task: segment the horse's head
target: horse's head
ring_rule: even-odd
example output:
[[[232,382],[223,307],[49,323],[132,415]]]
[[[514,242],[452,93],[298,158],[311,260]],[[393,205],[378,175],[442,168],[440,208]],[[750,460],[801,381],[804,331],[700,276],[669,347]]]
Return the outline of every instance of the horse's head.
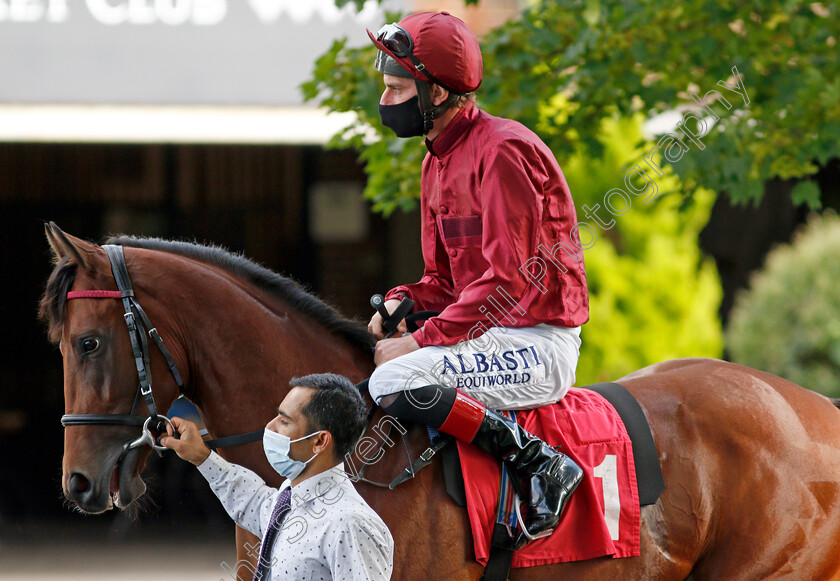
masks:
[[[68,301],[68,291],[106,290],[117,291],[117,286],[104,248],[67,235],[53,224],[47,224],[46,232],[56,263],[41,301],[40,317],[48,324],[50,339],[59,344],[63,359],[65,414],[135,415],[139,418],[150,415],[143,396],[135,402],[138,392],[138,375],[121,300],[112,298]],[[116,506],[123,509],[146,491],[140,475],[149,451],[149,446],[128,446],[141,435],[138,425],[103,424],[66,425],[62,485],[65,496],[84,512],[98,513]],[[154,397],[163,412],[178,394],[178,390],[159,353],[153,352],[152,367],[155,371]],[[151,301],[138,277],[133,276],[138,302]]]

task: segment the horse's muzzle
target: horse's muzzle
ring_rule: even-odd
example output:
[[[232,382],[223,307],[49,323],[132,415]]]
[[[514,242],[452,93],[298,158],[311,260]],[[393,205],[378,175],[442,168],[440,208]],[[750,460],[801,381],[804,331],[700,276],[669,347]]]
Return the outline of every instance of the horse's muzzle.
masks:
[[[73,470],[65,481],[64,490],[65,497],[72,502],[83,512],[93,514],[101,513],[114,507],[125,508],[145,492],[145,485],[137,473],[137,468],[141,449],[135,448],[127,451],[114,460],[104,463],[105,469],[98,471],[97,477],[92,477],[84,470]]]

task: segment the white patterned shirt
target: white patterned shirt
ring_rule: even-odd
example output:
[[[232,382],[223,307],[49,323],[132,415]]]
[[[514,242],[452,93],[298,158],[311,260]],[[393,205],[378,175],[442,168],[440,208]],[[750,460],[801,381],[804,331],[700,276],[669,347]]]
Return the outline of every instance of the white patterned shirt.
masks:
[[[386,581],[390,579],[393,567],[393,539],[386,525],[357,492],[344,471],[344,464],[339,465],[307,479],[292,488],[291,507],[276,538],[271,556],[270,579],[302,581]],[[263,539],[268,526],[270,517],[281,491],[292,485],[288,478],[279,489],[270,487],[254,472],[238,465],[229,463],[213,451],[198,468],[228,513],[238,525]],[[260,548],[245,545],[250,555],[258,557]],[[254,572],[249,565],[239,564],[250,572],[238,571],[249,578]]]

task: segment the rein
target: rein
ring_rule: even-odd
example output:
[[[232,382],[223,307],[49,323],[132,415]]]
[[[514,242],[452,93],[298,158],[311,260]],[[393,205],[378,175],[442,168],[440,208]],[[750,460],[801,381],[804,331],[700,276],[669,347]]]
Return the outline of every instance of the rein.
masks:
[[[71,291],[67,293],[67,299],[121,299],[124,309],[124,317],[130,337],[132,353],[136,365],[139,387],[129,414],[64,414],[60,420],[64,427],[80,425],[112,425],[135,426],[143,428],[141,436],[125,444],[123,453],[143,445],[148,445],[160,455],[167,447],[158,445],[152,431],[163,432],[168,424],[177,438],[177,432],[169,418],[158,413],[153,393],[148,335],[161,353],[179,389],[180,397],[185,397],[184,383],[174,360],[164,342],[135,297],[126,265],[123,246],[105,244],[104,249],[109,259],[118,290],[99,290]],[[211,448],[233,446],[260,440],[263,434],[263,429],[253,432],[205,441],[206,445]],[[135,415],[142,395],[149,411],[149,417]]]
[[[400,435],[409,465],[391,482],[373,481],[364,476],[365,471],[372,463],[363,462],[361,466],[356,473],[349,476],[352,482],[364,482],[382,488],[393,489],[400,484],[416,477],[417,472],[431,463],[435,454],[448,445],[454,439],[441,433],[436,433],[437,440],[436,444],[431,428],[428,428],[432,445],[413,460],[407,441],[405,429],[400,430]],[[408,329],[413,332],[418,329],[417,321],[424,320],[439,315],[438,311],[422,311],[411,313],[415,303],[411,298],[404,298],[391,314],[384,308],[384,297],[380,294],[371,296],[370,305],[379,312],[383,320],[383,330],[386,338],[393,336],[396,332],[400,322],[405,319]],[[372,457],[379,457],[380,451],[384,455],[386,446],[390,446],[394,444],[390,437],[393,426],[389,421],[387,433],[382,434],[383,440]],[[360,393],[369,395],[369,378],[356,385]],[[369,427],[376,411],[376,401],[368,414],[367,421]]]
[[[399,432],[407,459],[408,465],[397,477],[390,482],[384,481],[376,481],[369,479],[364,476],[367,468],[377,462],[362,462],[360,467],[357,471],[354,464],[350,462],[354,467],[354,474],[347,474],[352,482],[364,482],[382,488],[393,489],[400,484],[408,480],[415,478],[418,471],[431,463],[434,455],[451,442],[453,438],[438,433],[438,441],[421,453],[417,458],[413,459],[406,436],[407,430],[402,427]],[[380,452],[384,455],[389,447],[395,445],[390,437],[393,427],[392,423],[388,421],[388,431],[380,434],[382,437],[382,441],[374,453],[370,454],[371,457],[381,458]],[[368,380],[364,380],[355,386],[360,393],[369,395]],[[367,417],[367,423],[369,427],[377,409],[375,403]],[[430,431],[430,439],[433,432]]]

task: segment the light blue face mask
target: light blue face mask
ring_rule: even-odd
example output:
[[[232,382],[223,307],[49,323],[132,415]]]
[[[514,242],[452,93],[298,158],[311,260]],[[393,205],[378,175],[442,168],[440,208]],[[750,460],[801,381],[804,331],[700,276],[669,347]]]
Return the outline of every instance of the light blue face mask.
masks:
[[[294,480],[305,469],[306,465],[314,459],[319,453],[314,454],[310,459],[305,462],[292,459],[289,455],[291,443],[301,441],[320,433],[319,431],[297,439],[293,440],[286,436],[265,428],[263,439],[264,451],[269,462],[276,472],[282,476]]]

